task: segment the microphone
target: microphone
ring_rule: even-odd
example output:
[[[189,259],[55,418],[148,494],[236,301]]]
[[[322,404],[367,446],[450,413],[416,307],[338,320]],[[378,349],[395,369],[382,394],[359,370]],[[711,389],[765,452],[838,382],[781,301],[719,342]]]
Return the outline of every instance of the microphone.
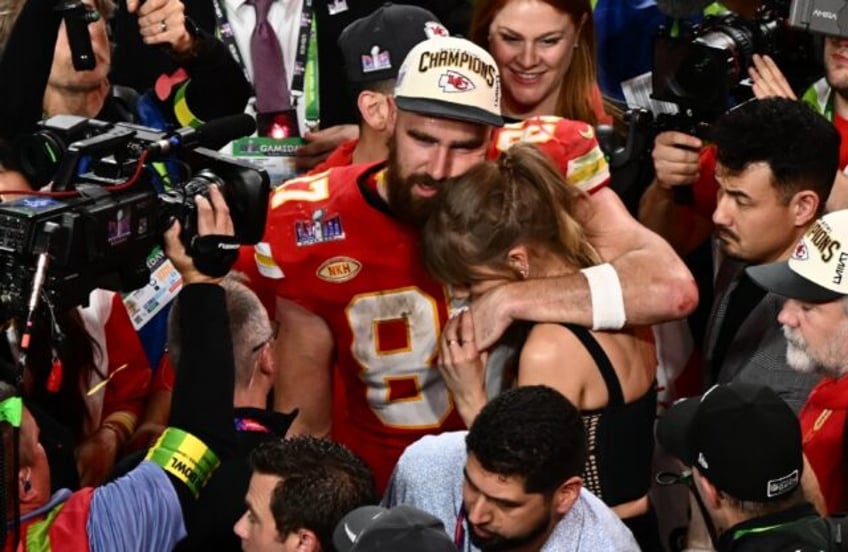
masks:
[[[62,16],[65,22],[68,41],[72,57],[72,62],[76,71],[86,71],[93,70],[98,63],[94,53],[88,28],[90,24],[99,20],[101,16],[97,10],[86,5],[79,0],[68,0],[59,5],[56,9]]]
[[[661,13],[670,17],[679,19],[703,15],[703,11],[706,6],[710,4],[712,0],[656,0],[656,4]]]
[[[233,140],[253,134],[256,130],[256,123],[253,117],[246,114],[236,114],[212,120],[197,127],[185,127],[177,130],[168,136],[150,145],[147,149],[153,154],[167,154],[179,149],[192,149],[198,147],[204,147],[215,150],[220,149]]]

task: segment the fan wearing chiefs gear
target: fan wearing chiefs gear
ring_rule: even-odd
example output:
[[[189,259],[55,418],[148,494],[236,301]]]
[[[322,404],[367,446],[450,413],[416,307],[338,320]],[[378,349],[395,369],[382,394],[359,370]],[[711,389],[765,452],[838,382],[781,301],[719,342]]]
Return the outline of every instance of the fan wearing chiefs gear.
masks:
[[[440,187],[497,151],[521,140],[536,143],[552,155],[570,183],[593,193],[594,215],[582,222],[602,258],[613,260],[607,269],[621,276],[621,296],[629,323],[647,324],[686,315],[696,303],[696,292],[688,271],[666,243],[633,220],[613,192],[604,188],[609,171],[589,125],[548,117],[492,131],[502,125],[498,70],[490,55],[465,39],[441,37],[421,42],[411,51],[400,70],[394,101],[398,105],[388,164],[343,167],[288,182],[272,193],[265,237],[255,248],[255,268],[265,279],[257,286],[273,289],[281,334],[275,345],[281,369],[275,388],[275,408],[301,410],[290,433],[330,434],[362,456],[374,470],[379,485],[384,485],[402,449],[422,435],[461,428],[450,396],[434,365],[439,335],[449,315],[449,293],[426,273],[418,249],[418,232]],[[477,333],[463,338],[488,348],[514,319],[567,321],[592,327],[606,321],[593,315],[589,276],[580,273],[547,281],[537,280],[501,286],[494,301],[483,295],[471,308]],[[438,85],[451,70],[471,81],[463,92],[444,89]]]

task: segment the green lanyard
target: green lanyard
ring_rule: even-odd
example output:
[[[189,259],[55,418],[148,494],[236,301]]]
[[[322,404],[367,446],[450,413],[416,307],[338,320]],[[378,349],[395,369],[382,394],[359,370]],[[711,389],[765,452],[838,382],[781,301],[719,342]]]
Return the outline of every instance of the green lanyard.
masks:
[[[295,68],[290,89],[295,106],[302,96],[306,97],[305,115],[307,128],[317,127],[320,121],[320,107],[318,89],[319,83],[318,76],[319,66],[317,40],[317,26],[315,12],[313,5],[314,0],[303,0],[303,8],[301,19],[304,23],[300,25],[296,49]],[[223,0],[214,0],[213,4],[216,20],[216,37],[223,42],[243,71],[248,81],[250,80],[244,60],[235,42],[234,35],[223,4]]]
[[[319,126],[320,120],[319,80],[318,65],[317,26],[316,18],[313,13],[311,20],[311,29],[307,51],[307,61],[304,79],[305,93],[306,102],[305,111],[306,126],[311,130]]]

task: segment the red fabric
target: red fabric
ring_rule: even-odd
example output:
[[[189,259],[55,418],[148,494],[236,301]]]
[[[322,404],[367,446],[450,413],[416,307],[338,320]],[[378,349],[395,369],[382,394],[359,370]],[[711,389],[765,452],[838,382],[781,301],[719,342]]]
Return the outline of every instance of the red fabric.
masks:
[[[814,388],[801,412],[800,417],[805,453],[816,475],[821,491],[824,496],[829,514],[845,511],[848,502],[845,495],[845,462],[843,437],[848,409],[848,376],[839,379],[825,378]]]
[[[495,130],[487,156],[491,159],[497,159],[501,153],[517,142],[525,142],[534,144],[548,155],[558,168],[569,184],[577,186],[584,191],[591,193],[609,184],[609,170],[599,146],[592,126],[582,122],[550,116],[541,116],[510,124]]]
[[[717,198],[718,184],[715,178],[716,165],[717,159],[717,148],[714,144],[701,149],[699,161],[699,178],[693,185],[694,199],[693,208],[700,216],[711,219],[717,205]]]
[[[149,391],[152,393],[156,391],[172,391],[174,386],[175,374],[173,365],[170,359],[170,356],[167,352],[162,355],[159,365],[153,376]]]
[[[336,167],[328,172],[291,180],[272,192],[264,239],[255,250],[268,259],[263,266],[248,266],[249,251],[243,251],[237,266],[253,280],[261,273],[275,280],[256,281],[254,288],[265,302],[273,285],[274,295],[291,299],[326,320],[335,338],[336,360],[333,379],[333,437],[364,458],[374,471],[378,486],[382,491],[402,450],[423,435],[464,428],[435,365],[437,340],[448,316],[446,289],[427,274],[420,255],[417,229],[383,214],[365,200],[358,182],[376,191],[376,181],[383,176],[382,164]],[[550,155],[571,183],[591,192],[607,185],[609,172],[590,125],[553,117],[539,117],[500,129],[494,135],[490,158],[518,140],[535,143]]]
[[[612,124],[613,120],[611,116],[605,112],[601,92],[599,87],[596,83],[592,89],[591,101],[593,109],[597,118],[597,124]]]
[[[327,159],[306,173],[308,175],[314,175],[334,167],[339,167],[348,166],[354,164],[353,159],[353,151],[358,143],[358,139],[353,139],[339,145],[330,155]]]
[[[381,490],[386,483],[399,456],[405,447],[425,434],[461,429],[463,423],[454,411],[447,389],[433,364],[436,341],[447,317],[445,288],[428,276],[419,255],[417,230],[379,212],[366,202],[356,182],[365,174],[369,185],[374,186],[372,166],[352,166],[335,169],[316,182],[300,179],[286,183],[274,192],[264,240],[269,243],[274,260],[285,276],[276,283],[276,295],[292,299],[328,322],[336,341],[337,361],[334,376],[335,397],[345,402],[343,409],[337,399],[333,409],[333,437],[363,457],[374,471]],[[345,238],[310,245],[298,244],[296,225],[310,223],[321,209],[324,222],[337,216]],[[332,197],[311,202],[287,201],[274,207],[286,193],[307,188],[316,189],[328,184]],[[352,268],[357,271],[349,280],[333,279],[325,263],[336,258],[339,269]],[[397,324],[403,325],[403,331],[397,332]]]
[[[105,324],[106,348],[108,352],[110,381],[106,387],[101,420],[118,411],[125,411],[139,416],[143,409],[149,389],[152,372],[138,335],[133,327],[120,294],[113,294],[111,314]],[[123,369],[117,370],[125,365]]]
[[[839,154],[839,168],[844,169],[848,164],[848,121],[836,113],[834,113],[833,123],[837,130],[841,138]]]
[[[29,527],[44,520],[52,512],[57,508],[62,508],[51,523],[47,533],[49,541],[49,547],[39,547],[38,550],[51,550],[55,552],[89,552],[90,548],[87,530],[87,525],[94,488],[86,487],[72,494],[66,502],[58,505],[54,509],[21,524],[21,542],[17,547],[12,544],[10,531],[4,544],[3,552],[10,552],[14,549],[20,552],[28,550],[26,537]]]
[[[247,278],[247,284],[260,300],[271,319],[275,319],[276,307],[275,292],[272,280],[265,278],[259,273],[255,259],[255,250],[253,246],[241,246],[239,253],[239,257],[231,270],[239,272]]]

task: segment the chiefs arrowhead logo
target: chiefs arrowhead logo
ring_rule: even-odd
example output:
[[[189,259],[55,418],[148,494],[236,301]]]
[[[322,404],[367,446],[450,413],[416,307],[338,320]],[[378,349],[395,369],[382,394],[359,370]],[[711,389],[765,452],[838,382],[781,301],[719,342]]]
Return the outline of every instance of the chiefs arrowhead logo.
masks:
[[[347,257],[333,257],[324,262],[316,271],[316,276],[325,281],[332,283],[341,283],[346,282],[354,278],[362,268],[362,264],[357,260]]]
[[[797,244],[792,254],[792,258],[798,260],[806,260],[810,257],[807,249],[803,241],[802,241]]]
[[[475,89],[474,83],[466,76],[456,71],[450,70],[440,76],[438,84],[444,91],[449,93],[460,92],[467,92]]]
[[[441,23],[433,21],[426,22],[424,27],[425,35],[429,38],[440,37],[444,37],[449,36],[449,32]]]
[[[592,126],[587,126],[585,130],[580,130],[578,131],[579,135],[588,140],[592,139],[594,136],[594,131]]]

